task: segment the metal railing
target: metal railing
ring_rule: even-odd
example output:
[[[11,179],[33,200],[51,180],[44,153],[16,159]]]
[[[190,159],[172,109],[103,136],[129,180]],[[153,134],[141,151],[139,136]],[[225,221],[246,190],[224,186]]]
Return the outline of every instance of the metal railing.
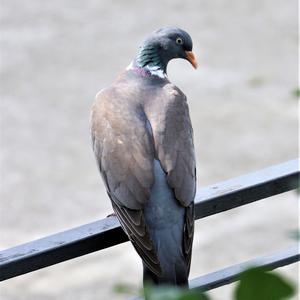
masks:
[[[128,238],[121,228],[119,223],[115,217],[109,217],[104,219],[20,245],[0,252],[0,281],[8,279],[52,265],[77,257],[126,242]],[[241,206],[285,192],[299,188],[299,177],[298,160],[293,160],[242,176],[215,184],[202,189],[197,194],[195,201],[195,208],[196,219],[202,218]],[[243,270],[250,266],[263,266],[272,269],[290,264],[299,261],[299,247],[293,247],[283,251],[229,267],[194,279],[190,281],[190,288],[200,288],[203,292],[235,281]]]

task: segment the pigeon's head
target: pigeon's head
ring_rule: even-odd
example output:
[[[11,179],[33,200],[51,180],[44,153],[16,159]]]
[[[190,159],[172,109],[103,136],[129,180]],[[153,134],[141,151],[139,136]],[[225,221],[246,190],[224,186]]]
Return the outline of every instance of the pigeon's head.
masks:
[[[194,68],[197,68],[197,62],[194,55],[192,51],[193,45],[192,40],[189,34],[185,31],[179,28],[175,27],[166,27],[158,30],[151,34],[143,43],[139,50],[136,60],[137,65],[141,67],[147,67],[153,70],[161,70],[166,73],[167,64],[171,59],[180,58],[188,60]]]

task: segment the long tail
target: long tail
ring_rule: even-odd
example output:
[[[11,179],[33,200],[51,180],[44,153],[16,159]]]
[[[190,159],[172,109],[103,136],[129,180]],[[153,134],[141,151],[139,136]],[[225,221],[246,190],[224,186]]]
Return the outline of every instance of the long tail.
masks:
[[[151,284],[159,285],[163,284],[177,286],[188,286],[188,276],[189,274],[188,265],[184,256],[181,245],[182,243],[182,230],[180,222],[174,224],[170,224],[169,227],[152,231],[152,235],[154,238],[154,242],[162,271],[162,275],[163,276],[159,277],[151,271],[144,264],[144,285],[148,282]]]
[[[168,285],[184,287],[188,287],[188,277],[186,273],[187,272],[183,272],[175,275],[175,277],[171,278],[165,278],[156,276],[153,272],[152,272],[144,265],[143,281],[144,287],[150,284],[151,285]]]
[[[152,187],[149,200],[145,206],[144,211],[147,227],[155,248],[163,275],[162,277],[158,277],[154,274],[144,265],[144,282],[148,281],[154,284],[165,284],[181,286],[188,284],[188,265],[186,259],[183,254],[183,240],[185,213],[185,208],[177,200],[172,189],[168,184],[166,177],[166,174],[162,168],[159,161],[155,159],[154,162],[154,173],[155,179],[153,187]]]

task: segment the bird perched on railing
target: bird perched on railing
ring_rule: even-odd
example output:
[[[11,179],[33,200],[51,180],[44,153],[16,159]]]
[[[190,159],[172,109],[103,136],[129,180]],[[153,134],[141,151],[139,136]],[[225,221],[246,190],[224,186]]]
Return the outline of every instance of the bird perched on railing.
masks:
[[[111,86],[100,91],[92,108],[91,121],[91,131],[94,153],[114,211],[120,223],[143,262],[144,270],[144,282],[148,281],[157,284],[187,285],[190,266],[194,227],[194,199],[196,188],[196,171],[192,129],[186,97],[183,92],[169,81],[167,75],[167,65],[170,60],[176,58],[187,59],[196,69],[197,63],[192,50],[192,40],[188,33],[176,27],[167,27],[155,31],[145,40],[131,64],[122,72]]]

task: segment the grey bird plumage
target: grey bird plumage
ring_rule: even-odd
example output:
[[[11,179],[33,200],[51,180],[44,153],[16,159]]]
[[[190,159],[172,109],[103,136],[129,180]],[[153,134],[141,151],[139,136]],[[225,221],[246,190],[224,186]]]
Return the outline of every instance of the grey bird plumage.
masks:
[[[156,31],[146,39],[129,68],[122,72],[112,85],[98,93],[92,108],[91,121],[91,132],[94,150],[98,165],[115,213],[122,226],[143,262],[144,268],[144,280],[159,284],[187,285],[191,259],[194,224],[194,199],[196,188],[196,170],[192,128],[186,98],[182,91],[170,83],[166,75],[167,63],[174,58],[188,59],[196,68],[196,62],[192,52],[192,42],[190,36],[182,30],[173,26]]]

